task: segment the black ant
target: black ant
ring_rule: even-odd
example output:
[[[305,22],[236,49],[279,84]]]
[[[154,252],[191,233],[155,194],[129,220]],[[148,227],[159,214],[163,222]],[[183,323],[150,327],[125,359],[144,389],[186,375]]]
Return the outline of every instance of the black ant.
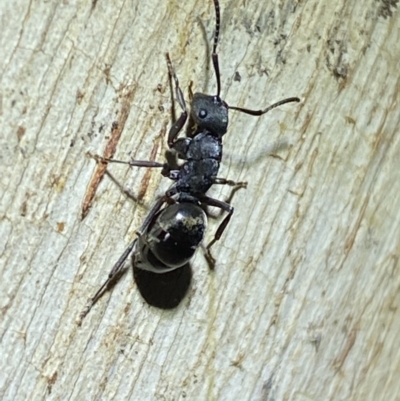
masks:
[[[119,273],[126,259],[132,252],[132,263],[137,268],[156,273],[165,273],[182,267],[188,263],[203,240],[207,223],[207,218],[203,208],[207,206],[213,206],[225,211],[227,215],[220,224],[212,240],[205,249],[209,259],[211,259],[210,248],[222,235],[232,216],[234,209],[230,204],[207,196],[206,193],[213,184],[226,184],[240,187],[247,185],[218,177],[218,173],[222,156],[222,138],[228,127],[228,110],[235,110],[255,116],[260,116],[281,105],[291,102],[300,102],[299,98],[293,97],[282,100],[264,109],[254,110],[229,106],[220,96],[221,88],[219,64],[217,50],[220,27],[220,8],[218,0],[214,0],[216,20],[212,56],[212,60],[217,82],[217,95],[210,95],[195,93],[192,97],[190,107],[190,136],[177,138],[186,123],[188,115],[185,99],[168,53],[166,55],[169,74],[175,85],[176,97],[182,113],[169,130],[168,139],[168,147],[183,163],[179,166],[151,161],[132,160],[128,162],[111,159],[98,158],[100,162],[115,162],[137,167],[162,168],[162,174],[175,182],[155,204],[144,221],[135,238],[122,255],[109,273],[108,278],[92,298],[89,305],[80,315],[82,320]]]

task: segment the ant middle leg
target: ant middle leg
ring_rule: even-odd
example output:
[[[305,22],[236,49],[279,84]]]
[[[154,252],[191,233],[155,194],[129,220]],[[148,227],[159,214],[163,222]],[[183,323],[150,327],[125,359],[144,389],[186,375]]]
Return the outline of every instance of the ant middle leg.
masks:
[[[135,160],[125,161],[114,159],[108,158],[87,152],[88,156],[94,159],[98,163],[106,165],[109,163],[115,163],[128,165],[131,167],[159,168],[162,168],[162,175],[169,177],[171,169],[168,163],[161,163],[153,161],[147,160]],[[124,188],[122,184],[113,176],[111,172],[107,169],[105,172],[109,177],[120,189],[124,194],[136,202],[140,202],[133,194],[129,189]]]
[[[233,187],[229,194],[228,198],[225,199],[225,203],[230,204],[233,198],[237,191],[243,188],[247,188],[248,183],[246,181],[242,182],[238,182],[222,178],[217,177],[215,182],[213,183],[217,184],[226,185]],[[223,209],[220,210],[224,211]]]
[[[229,186],[237,187],[237,189],[243,188],[247,188],[247,184],[248,184],[246,181],[242,182],[237,182],[227,179],[219,177],[216,177],[214,180],[214,184],[228,185]]]
[[[105,164],[110,163],[115,163],[129,165],[130,167],[134,167],[157,168],[161,168],[162,170],[161,174],[166,177],[170,177],[173,170],[169,163],[162,163],[154,161],[146,160],[137,160],[131,159],[130,161],[126,161],[114,159],[105,158],[94,154],[93,158],[98,162],[105,163]]]
[[[116,159],[105,158],[101,156],[97,155],[92,156],[97,162],[106,164],[109,163],[125,164],[132,167],[136,167],[157,168],[165,168],[165,163],[161,163],[153,161],[147,160],[136,160],[132,159],[129,161],[118,160]]]
[[[209,266],[213,271],[216,261],[212,255],[210,250],[213,245],[220,239],[224,231],[229,223],[234,211],[234,209],[229,203],[205,196],[202,196],[200,199],[203,204],[216,207],[228,213],[226,217],[223,220],[218,227],[216,233],[215,231],[214,237],[211,241],[207,246],[203,248]]]
[[[220,177],[216,177],[213,183],[216,184],[223,185],[227,185],[233,187],[229,194],[228,198],[225,199],[225,203],[230,204],[234,196],[237,191],[243,188],[247,188],[248,182],[244,181],[237,182],[235,181]],[[219,208],[223,211],[225,210],[223,209]],[[215,216],[210,216],[213,217],[217,217]]]

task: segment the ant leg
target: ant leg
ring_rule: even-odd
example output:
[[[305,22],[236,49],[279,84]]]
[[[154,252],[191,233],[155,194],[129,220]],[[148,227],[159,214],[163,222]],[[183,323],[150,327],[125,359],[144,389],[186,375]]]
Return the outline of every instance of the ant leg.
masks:
[[[168,144],[171,149],[177,137],[182,129],[186,122],[188,114],[184,97],[179,85],[179,81],[176,74],[171,62],[168,52],[166,54],[167,63],[170,76],[174,81],[175,85],[176,97],[179,104],[182,110],[182,112],[180,116],[171,127],[169,131],[168,138]]]
[[[106,164],[111,163],[116,163],[129,165],[131,167],[137,167],[158,168],[162,168],[162,175],[169,177],[171,169],[167,163],[160,163],[153,161],[134,160],[128,161],[124,161],[113,159],[103,157],[98,155],[94,155],[87,151],[87,155],[92,158],[98,163]],[[136,202],[140,202],[133,194],[130,190],[124,187],[107,169],[105,172],[110,178],[120,189],[124,194]]]
[[[190,102],[192,102],[194,94],[193,93],[193,81],[190,81],[189,86],[188,84],[188,89]]]
[[[225,184],[233,187],[228,198],[225,199],[225,203],[231,204],[231,202],[234,196],[237,191],[243,188],[247,188],[247,182],[237,182],[225,179],[226,178],[221,178],[217,177],[216,180],[215,184]],[[222,214],[223,210],[222,209],[220,214],[219,212],[217,216],[214,216],[210,214],[209,217],[216,218],[220,216]]]
[[[214,184],[219,184],[232,186],[240,188],[247,188],[247,182],[237,182],[223,178],[219,177],[216,177],[214,180]]]
[[[206,246],[202,243],[201,242],[200,246],[207,263],[210,270],[215,270],[216,262],[216,260],[212,255],[207,246]]]
[[[111,180],[120,190],[120,191],[133,201],[136,203],[143,204],[143,203],[134,193],[130,188],[126,187],[123,186],[107,169],[106,172],[106,174]]]
[[[130,161],[125,161],[114,159],[105,158],[97,155],[91,155],[97,162],[102,163],[115,163],[128,165],[131,167],[135,167],[158,168],[162,168],[161,174],[166,177],[169,177],[171,169],[168,163],[161,163],[153,161],[143,160],[135,160],[131,159]]]
[[[207,259],[209,263],[212,262],[211,265],[215,265],[215,260],[211,254],[210,250],[214,243],[219,240],[227,226],[234,212],[234,208],[228,203],[206,196],[202,196],[200,199],[201,202],[207,205],[212,206],[219,208],[228,213],[228,214],[221,223],[217,229],[217,230],[212,241],[206,246],[205,250]]]
[[[88,306],[83,310],[79,316],[80,320],[79,325],[86,316],[90,311],[95,304],[102,296],[108,289],[109,285],[111,284],[121,271],[121,269],[125,261],[133,249],[137,241],[137,238],[135,238],[121,256],[115,264],[109,274],[107,279],[95,294],[90,300]]]
[[[102,163],[106,163],[104,164],[111,163],[126,164],[132,167],[137,167],[158,168],[165,168],[165,163],[161,163],[153,161],[141,160],[135,160],[125,161],[114,159],[105,158],[101,156],[97,155],[91,155],[97,162]]]
[[[102,284],[100,288],[90,300],[88,306],[83,310],[79,316],[80,318],[79,326],[83,320],[97,302],[109,288],[110,285],[116,278],[121,272],[121,270],[126,260],[133,250],[138,239],[146,230],[156,214],[160,209],[162,205],[166,200],[166,196],[163,196],[158,200],[149,213],[144,222],[140,228],[137,233],[137,237],[133,240],[120,257],[111,270],[106,281]]]

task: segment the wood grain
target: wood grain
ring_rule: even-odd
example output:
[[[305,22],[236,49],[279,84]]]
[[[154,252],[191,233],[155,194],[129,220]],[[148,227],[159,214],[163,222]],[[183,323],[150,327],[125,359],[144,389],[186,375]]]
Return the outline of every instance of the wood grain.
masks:
[[[30,2],[1,2],[0,75],[1,166],[0,193],[0,294],[1,316],[0,399],[5,400],[267,400],[326,401],[331,400],[400,401],[400,244],[400,19],[397,0],[330,1],[326,0],[221,0],[222,17],[220,51],[223,96],[228,104],[257,109],[289,96],[301,96],[302,103],[285,105],[260,118],[231,113],[229,130],[224,140],[224,157],[221,176],[236,181],[248,181],[248,189],[238,191],[232,199],[235,211],[232,221],[213,251],[218,265],[211,273],[200,251],[193,261],[193,280],[187,296],[177,308],[166,312],[148,306],[139,295],[129,271],[96,305],[79,328],[77,317],[134,235],[155,199],[170,184],[158,172],[115,165],[107,167],[113,176],[134,194],[144,196],[140,204],[133,202],[106,176],[99,184],[86,218],[81,221],[81,205],[97,164],[85,154],[105,154],[113,122],[124,119],[114,158],[164,160],[160,138],[170,120],[171,99],[164,53],[168,50],[186,96],[190,80],[195,91],[216,91],[207,45],[212,36],[214,17],[212,1],[64,1]],[[229,197],[229,188],[217,187],[209,193],[221,199]],[[207,240],[211,239],[219,221],[210,220]]]

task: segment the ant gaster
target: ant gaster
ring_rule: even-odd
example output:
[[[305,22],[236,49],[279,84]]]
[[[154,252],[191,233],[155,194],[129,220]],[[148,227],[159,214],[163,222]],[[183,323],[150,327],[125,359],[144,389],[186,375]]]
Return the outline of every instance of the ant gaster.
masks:
[[[100,162],[115,162],[137,167],[162,168],[162,175],[176,181],[155,204],[144,221],[135,238],[122,255],[112,269],[107,279],[91,300],[88,306],[80,315],[81,319],[85,317],[92,307],[107,289],[109,285],[119,273],[126,259],[132,252],[132,262],[135,267],[157,273],[164,273],[181,267],[188,263],[203,240],[207,223],[207,218],[203,206],[214,206],[228,213],[217,229],[212,241],[208,244],[206,251],[211,259],[210,248],[222,235],[230,220],[234,210],[230,204],[207,196],[206,193],[213,184],[225,184],[244,187],[247,183],[237,183],[217,176],[222,156],[222,138],[228,127],[228,110],[235,110],[254,116],[260,116],[281,105],[291,102],[300,102],[299,98],[293,97],[282,100],[264,109],[254,110],[229,106],[220,96],[221,88],[219,64],[217,49],[220,27],[220,8],[218,0],[213,0],[216,18],[212,55],[212,61],[216,77],[217,95],[208,95],[196,92],[192,97],[190,107],[191,135],[179,138],[177,137],[185,125],[188,115],[185,99],[168,53],[166,55],[169,74],[175,85],[176,98],[182,111],[180,116],[170,128],[168,136],[168,147],[184,163],[177,167],[170,164],[151,161],[132,160],[128,162],[111,159],[98,158]]]

